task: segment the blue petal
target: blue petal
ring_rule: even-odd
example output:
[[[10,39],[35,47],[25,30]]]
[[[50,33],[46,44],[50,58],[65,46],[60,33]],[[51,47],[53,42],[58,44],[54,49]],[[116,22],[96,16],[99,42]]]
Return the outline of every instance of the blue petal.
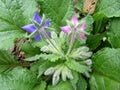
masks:
[[[51,36],[51,33],[50,32],[46,32],[49,37]]]
[[[33,19],[36,23],[41,24],[42,22],[42,20],[37,11],[34,15]]]
[[[45,28],[49,27],[50,23],[50,19],[47,19],[45,22],[44,26]]]
[[[38,34],[33,38],[37,41],[39,41],[41,39],[41,35],[39,34]]]
[[[24,29],[26,31],[30,33],[34,32],[36,30],[36,26],[35,28],[34,24],[29,24],[27,25],[22,27],[22,29]]]

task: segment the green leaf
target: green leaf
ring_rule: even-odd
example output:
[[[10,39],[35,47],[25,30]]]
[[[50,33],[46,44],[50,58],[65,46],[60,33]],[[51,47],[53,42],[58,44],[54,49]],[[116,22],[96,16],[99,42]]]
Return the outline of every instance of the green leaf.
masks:
[[[93,65],[93,72],[91,77],[90,78],[90,86],[91,90],[120,90],[120,49],[113,49],[109,48],[105,48],[99,51],[94,55],[92,59],[94,64]]]
[[[89,68],[87,66],[83,65],[78,62],[77,62],[74,60],[70,60],[66,62],[66,65],[71,69],[80,73],[83,73],[89,70]]]
[[[58,31],[59,29],[59,31],[56,32],[60,32],[60,31],[60,26],[64,25],[66,20],[68,19],[69,20],[74,12],[73,10],[75,9],[73,9],[72,0],[37,0],[39,3],[41,8],[41,12],[45,14],[47,18],[50,18],[52,23],[51,22],[51,27],[53,27],[57,29]]]
[[[98,35],[90,35],[87,37],[87,41],[86,42],[88,46],[90,49],[91,50],[93,50],[97,48],[101,43],[101,41],[105,35],[103,34],[99,35],[101,34],[96,34]]]
[[[61,56],[57,54],[40,54],[40,57],[45,60],[51,60],[49,61],[54,62],[61,58]]]
[[[35,75],[26,69],[20,68],[22,67],[18,67],[9,72],[5,74],[6,73],[1,73],[0,76],[0,89],[3,90],[33,90],[33,88],[35,85],[37,81],[37,79]]]
[[[112,17],[120,17],[120,8],[119,10],[120,6],[120,1],[118,0],[98,0],[96,11],[95,15],[94,13],[94,18],[97,19],[99,19],[105,17],[111,18]]]
[[[75,90],[76,90],[76,85],[79,79],[79,74],[77,72],[73,71],[72,70],[73,77],[74,78],[70,80],[71,83]]]
[[[84,0],[78,0],[78,2],[74,7],[78,9],[78,11],[79,9],[81,13],[83,10],[83,8]]]
[[[70,82],[67,81],[63,82],[65,81],[61,81],[59,84],[54,86],[50,85],[48,86],[48,90],[74,90]]]
[[[120,18],[116,18],[112,19],[113,20],[109,23],[110,29],[110,31],[108,33],[108,40],[112,46],[112,47],[116,48],[120,48],[120,33],[119,35],[120,31]]]
[[[34,56],[29,58],[23,59],[26,61],[35,61],[39,59],[40,57],[40,55],[36,55]]]
[[[50,67],[54,66],[55,65],[57,64],[52,62],[46,61],[40,65],[38,69],[38,74],[39,72],[38,76],[42,75],[45,71],[46,70]]]
[[[41,84],[35,87],[33,90],[45,90],[46,86],[46,82],[45,81],[41,81]]]
[[[80,74],[79,79],[77,83],[77,89],[75,90],[87,90],[87,83],[85,79],[84,79]]]
[[[30,18],[34,17],[33,16],[33,15],[37,9],[36,5],[37,7],[37,5],[35,1],[33,0],[0,0],[0,42],[3,42],[0,44],[0,48],[4,49],[2,48],[7,49],[13,47],[14,44],[13,43],[16,38],[20,38],[24,36],[25,36],[25,32],[23,31],[21,27],[25,25],[30,23]]]
[[[86,23],[87,25],[86,29],[85,30],[85,31],[90,32],[93,30],[93,23],[94,21],[92,16],[91,15],[87,15],[87,16],[81,19],[80,22],[82,23]]]
[[[40,54],[40,49],[38,47],[34,47],[31,42],[24,42],[26,43],[22,43],[19,45],[21,50],[24,52],[25,52],[27,58],[28,57],[32,57],[36,55],[36,54]]]
[[[10,52],[11,51],[5,50],[0,50],[0,72],[3,72],[8,71],[12,69],[17,66],[19,66],[19,65],[18,61],[14,58]]]

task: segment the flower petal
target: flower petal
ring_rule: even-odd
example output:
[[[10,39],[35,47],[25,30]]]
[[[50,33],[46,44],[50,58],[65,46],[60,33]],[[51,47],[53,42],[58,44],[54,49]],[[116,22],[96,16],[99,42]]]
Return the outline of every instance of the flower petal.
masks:
[[[33,19],[36,23],[41,24],[42,22],[42,20],[37,11],[34,15]]]
[[[35,31],[36,30],[36,26],[35,28],[34,24],[31,24],[24,26],[21,28],[30,33],[31,33]]]
[[[77,26],[78,24],[78,20],[76,16],[74,15],[73,14],[71,21],[73,25]]]
[[[80,30],[84,31],[85,30],[87,25],[85,23],[81,25],[83,26],[80,27]]]
[[[45,22],[44,26],[45,28],[49,27],[50,23],[50,19],[47,19]]]
[[[49,37],[51,36],[51,33],[50,32],[46,32]]]
[[[63,32],[67,34],[70,33],[71,29],[71,27],[69,26],[62,26],[64,27],[60,27],[60,28]]]
[[[37,41],[39,41],[41,39],[41,35],[39,34],[38,34],[33,38]]]
[[[85,34],[81,33],[80,32],[80,37],[85,40],[86,38]]]

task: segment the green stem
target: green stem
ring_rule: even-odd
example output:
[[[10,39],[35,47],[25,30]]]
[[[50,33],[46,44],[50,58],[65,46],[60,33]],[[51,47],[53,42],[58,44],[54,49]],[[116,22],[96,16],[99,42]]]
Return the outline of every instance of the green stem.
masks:
[[[39,28],[42,30],[39,30],[40,34],[42,34],[53,46],[62,56],[64,56],[62,52],[60,51],[59,50],[50,39],[48,35],[46,33],[43,27]]]
[[[35,31],[28,36],[26,37],[29,38],[34,35],[37,31],[36,29]]]

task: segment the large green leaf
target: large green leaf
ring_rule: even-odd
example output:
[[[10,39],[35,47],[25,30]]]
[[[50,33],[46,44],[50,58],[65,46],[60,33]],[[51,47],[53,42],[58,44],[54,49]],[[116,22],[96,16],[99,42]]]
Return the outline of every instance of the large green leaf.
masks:
[[[104,49],[103,49],[98,52],[94,55],[92,59],[93,61],[93,72],[90,79],[90,86],[91,90],[120,90],[120,49],[116,49],[106,48]]]
[[[114,18],[114,20],[113,18],[109,24],[110,28],[110,31],[108,33],[108,40],[112,46],[112,47],[116,48],[120,48],[120,18]]]
[[[15,67],[20,65],[17,60],[13,57],[9,51],[5,50],[0,50],[0,72],[4,72],[12,69]]]
[[[120,17],[120,0],[98,0],[96,11],[96,13],[94,15],[95,19],[98,19],[104,17],[109,17],[107,18],[114,17]]]
[[[30,23],[30,18],[34,17],[33,16],[33,15],[37,9],[36,7],[37,5],[35,1],[36,0],[0,0],[0,43],[1,41],[0,45],[0,49],[1,48],[7,49],[12,47],[13,45],[14,40],[17,38],[23,37],[25,34],[25,32],[20,28],[23,26]]]
[[[41,12],[45,14],[47,17],[51,19],[52,23],[52,25],[51,23],[52,27],[57,28],[59,30],[60,28],[59,27],[64,24],[65,24],[65,22],[66,20],[71,18],[71,17],[74,12],[73,11],[72,0],[37,0],[39,3],[41,8]],[[61,31],[57,31],[59,32]]]
[[[20,68],[22,67],[18,67],[9,72],[5,74],[6,73],[1,73],[0,76],[0,90],[33,90],[33,88],[35,85],[37,81],[37,79],[35,75],[31,72],[26,69]]]

